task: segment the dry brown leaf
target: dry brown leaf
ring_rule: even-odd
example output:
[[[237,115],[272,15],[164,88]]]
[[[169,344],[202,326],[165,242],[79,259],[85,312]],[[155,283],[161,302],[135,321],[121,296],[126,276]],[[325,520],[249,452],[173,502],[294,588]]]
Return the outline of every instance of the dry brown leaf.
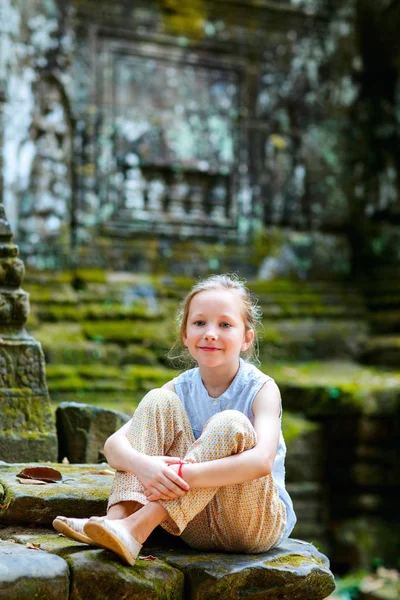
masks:
[[[57,470],[50,467],[27,467],[20,472],[17,476],[23,478],[39,480],[50,483],[56,483],[62,480],[62,474]]]
[[[88,474],[99,475],[110,475],[114,476],[115,474],[115,472],[111,470],[105,469],[101,470],[92,470],[87,472]]]
[[[8,539],[4,541],[7,541],[5,542],[15,543],[17,542],[13,539]]]
[[[26,547],[30,549],[39,550],[40,548],[40,543],[27,542],[25,545]]]

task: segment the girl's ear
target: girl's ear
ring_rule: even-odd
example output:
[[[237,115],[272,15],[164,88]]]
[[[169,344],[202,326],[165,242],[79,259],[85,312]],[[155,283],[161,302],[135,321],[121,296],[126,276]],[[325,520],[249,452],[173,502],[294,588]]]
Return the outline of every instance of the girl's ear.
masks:
[[[185,333],[182,335],[182,339],[185,346],[187,347],[187,339],[186,330]]]
[[[252,344],[254,340],[255,336],[255,332],[253,329],[249,329],[245,334],[243,343],[242,343],[241,347],[241,351],[244,351],[248,349]]]

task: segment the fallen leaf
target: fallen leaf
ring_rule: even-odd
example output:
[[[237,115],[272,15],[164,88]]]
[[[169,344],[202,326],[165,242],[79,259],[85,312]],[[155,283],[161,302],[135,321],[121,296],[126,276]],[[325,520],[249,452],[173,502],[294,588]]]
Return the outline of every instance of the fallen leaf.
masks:
[[[149,555],[145,556],[139,556],[140,559],[145,560],[152,561],[156,560],[156,557],[152,555]]]
[[[26,547],[30,549],[39,550],[40,548],[40,543],[27,542],[25,545]]]
[[[102,470],[92,470],[87,472],[88,474],[99,475],[110,475],[114,476],[115,474],[115,472],[110,470],[104,469]]]
[[[57,470],[50,467],[27,467],[20,472],[17,476],[23,478],[39,480],[50,483],[55,483],[62,480],[62,474]]]
[[[15,543],[16,543],[14,539],[9,539],[5,540],[6,542]]]

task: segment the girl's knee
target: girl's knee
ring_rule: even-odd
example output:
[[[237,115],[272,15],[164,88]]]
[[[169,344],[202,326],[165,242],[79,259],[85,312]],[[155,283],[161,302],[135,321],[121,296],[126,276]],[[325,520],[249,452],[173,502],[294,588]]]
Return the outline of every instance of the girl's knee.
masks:
[[[237,410],[232,409],[226,410],[219,413],[210,418],[204,429],[208,431],[212,430],[221,434],[226,433],[230,435],[240,434],[244,434],[251,437],[255,437],[255,432],[253,426],[248,418],[241,412]]]
[[[171,406],[175,406],[181,405],[179,398],[176,393],[166,389],[161,388],[157,388],[150,391],[146,394],[140,403],[141,408],[171,408]]]
[[[219,412],[209,419],[207,426],[212,424],[217,426],[248,427],[252,427],[250,420],[242,412],[232,409]]]

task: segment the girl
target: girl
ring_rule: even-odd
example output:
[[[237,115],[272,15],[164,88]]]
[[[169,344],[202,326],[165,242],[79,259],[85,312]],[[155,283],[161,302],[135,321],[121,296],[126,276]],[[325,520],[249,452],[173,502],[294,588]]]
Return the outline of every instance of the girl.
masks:
[[[296,521],[292,503],[284,485],[284,461],[286,450],[281,431],[281,402],[279,390],[274,381],[241,357],[254,355],[256,331],[260,311],[250,293],[238,278],[225,275],[216,275],[196,284],[183,301],[179,317],[180,341],[197,365],[144,397],[131,420],[106,441],[104,452],[109,464],[117,470],[111,492],[106,516],[88,519],[56,518],[53,524],[57,530],[76,540],[99,545],[113,551],[132,566],[143,544],[156,526],[160,525],[170,533],[180,536],[194,549],[252,553],[263,552],[277,545],[290,534]]]

